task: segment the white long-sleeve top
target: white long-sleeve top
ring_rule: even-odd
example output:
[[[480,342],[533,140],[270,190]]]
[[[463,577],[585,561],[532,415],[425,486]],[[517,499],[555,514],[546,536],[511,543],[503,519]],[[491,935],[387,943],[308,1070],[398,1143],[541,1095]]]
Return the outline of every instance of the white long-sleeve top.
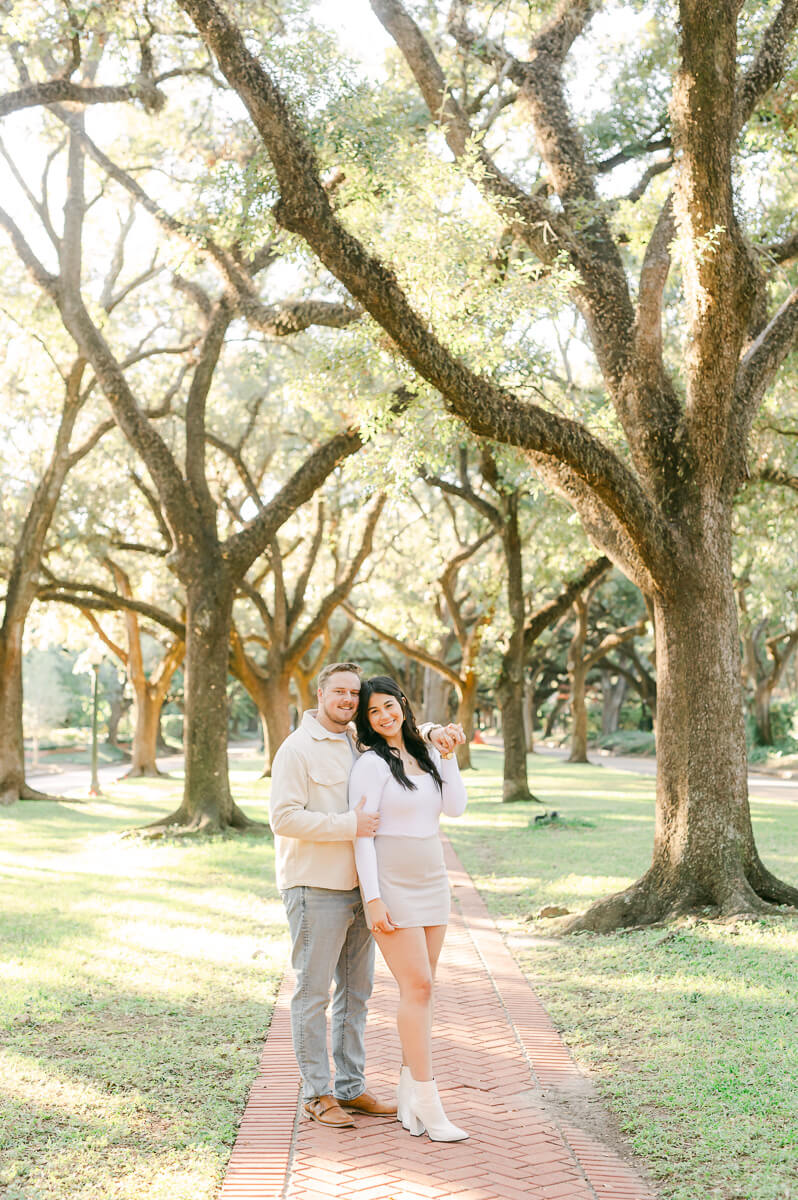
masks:
[[[440,813],[453,817],[461,816],[466,808],[467,794],[455,757],[444,760],[434,747],[430,747],[430,753],[443,781],[442,791],[438,790],[433,777],[426,773],[409,776],[416,788],[407,790],[392,776],[388,764],[373,751],[366,751],[353,766],[349,780],[349,808],[353,811],[365,796],[365,811],[380,813],[378,836],[406,836],[424,838],[438,833]],[[366,902],[380,897],[376,855],[373,838],[359,837],[355,841],[355,857],[361,890]]]

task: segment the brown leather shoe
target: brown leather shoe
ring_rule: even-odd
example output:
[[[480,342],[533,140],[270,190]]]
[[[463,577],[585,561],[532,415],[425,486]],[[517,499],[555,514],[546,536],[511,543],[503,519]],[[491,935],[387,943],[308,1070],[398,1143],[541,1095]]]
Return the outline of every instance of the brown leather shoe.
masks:
[[[342,1108],[367,1115],[384,1116],[396,1116],[397,1108],[395,1103],[392,1104],[381,1102],[366,1090],[358,1096],[349,1100],[340,1099],[339,1103]]]
[[[351,1128],[355,1126],[355,1122],[340,1106],[334,1096],[327,1094],[307,1100],[303,1105],[303,1111],[311,1119],[323,1125],[338,1128]]]

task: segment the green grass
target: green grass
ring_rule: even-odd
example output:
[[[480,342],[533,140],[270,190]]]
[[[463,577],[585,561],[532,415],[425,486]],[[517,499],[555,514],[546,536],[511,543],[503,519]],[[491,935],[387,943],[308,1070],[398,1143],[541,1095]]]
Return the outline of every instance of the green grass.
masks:
[[[172,810],[182,787],[179,779],[122,782],[92,803],[24,804],[0,812],[0,978],[0,1197],[12,1200],[210,1200],[218,1188],[260,1050],[287,950],[283,909],[274,888],[272,844],[264,838],[154,843],[119,838],[119,832]],[[798,1110],[794,983],[798,928],[788,920],[728,927],[699,921],[644,932],[554,939],[536,913],[547,903],[577,909],[634,879],[649,862],[653,832],[653,778],[532,757],[532,788],[562,819],[535,826],[538,806],[500,804],[501,753],[486,747],[476,752],[467,814],[446,828],[521,963],[577,1059],[593,1077],[667,1200],[797,1200],[794,1172]],[[798,875],[798,808],[785,801],[753,801],[757,840],[767,864],[793,881]],[[237,799],[250,815],[263,817],[268,788],[254,760],[236,760],[233,781]]]
[[[273,884],[273,849],[268,838],[235,838],[182,844],[120,839],[118,831],[147,822],[175,808],[182,780],[124,782],[105,789],[110,797],[89,803],[21,804],[0,812],[0,898],[3,913],[0,958],[0,1195],[6,1200],[203,1200],[216,1194],[268,1025],[278,981],[287,956],[283,908]],[[236,797],[250,815],[264,817],[265,786],[257,781],[258,763],[237,762],[233,780]]]
[[[547,903],[578,911],[597,898],[628,884],[648,866],[653,838],[653,780],[594,766],[579,766],[541,757],[530,759],[533,791],[564,820],[535,826],[536,806],[500,804],[500,753],[486,749],[476,753],[478,771],[468,777],[470,801],[465,818],[447,823],[447,831],[523,968],[543,1000],[575,1057],[593,1078],[667,1200],[795,1200],[795,1163],[798,1158],[798,1054],[796,1048],[796,970],[798,927],[793,920],[726,926],[688,920],[669,927],[602,937],[587,935],[553,939],[547,921],[530,919]],[[783,800],[757,799],[755,790],[752,809],[758,846],[767,864],[792,882],[798,878],[798,806]]]

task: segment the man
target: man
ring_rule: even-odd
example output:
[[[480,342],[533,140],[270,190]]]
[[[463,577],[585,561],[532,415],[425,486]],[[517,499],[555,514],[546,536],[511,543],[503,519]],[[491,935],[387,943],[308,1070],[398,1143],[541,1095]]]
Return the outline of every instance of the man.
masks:
[[[336,1128],[354,1127],[351,1111],[380,1116],[395,1116],[397,1106],[379,1101],[366,1089],[364,1036],[367,1006],[373,983],[374,943],[363,912],[354,859],[354,838],[375,835],[379,816],[363,812],[363,801],[354,812],[349,812],[347,789],[349,770],[358,753],[349,726],[357,708],[362,673],[356,664],[347,662],[326,665],[318,677],[318,710],[304,713],[300,725],[277,750],[272,767],[271,826],[275,836],[276,881],[284,899],[292,942],[292,963],[298,980],[291,1004],[292,1037],[303,1085],[303,1110],[309,1118]],[[444,754],[464,738],[458,725],[425,727],[424,733]],[[326,1014],[331,981],[335,981],[331,1024],[336,1088],[331,1087]]]

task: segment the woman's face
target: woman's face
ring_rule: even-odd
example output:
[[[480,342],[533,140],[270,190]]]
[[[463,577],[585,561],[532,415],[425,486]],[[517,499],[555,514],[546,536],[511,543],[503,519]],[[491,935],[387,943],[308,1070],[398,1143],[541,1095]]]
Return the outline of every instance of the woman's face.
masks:
[[[367,710],[368,721],[373,730],[387,740],[397,735],[401,730],[404,717],[402,707],[399,701],[391,695],[376,692],[369,695]]]

